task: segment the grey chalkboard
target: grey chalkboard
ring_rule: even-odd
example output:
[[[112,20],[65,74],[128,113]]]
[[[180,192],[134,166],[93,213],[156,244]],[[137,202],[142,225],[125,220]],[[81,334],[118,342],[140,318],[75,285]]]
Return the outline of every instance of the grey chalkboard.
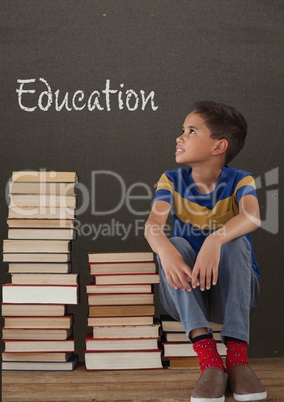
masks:
[[[250,356],[283,356],[283,342],[280,335],[283,331],[283,240],[280,201],[281,181],[283,177],[283,136],[281,123],[283,112],[283,2],[262,0],[240,1],[159,0],[51,1],[1,1],[1,85],[0,89],[1,185],[0,233],[1,241],[7,237],[5,188],[12,171],[37,169],[76,171],[82,184],[95,202],[92,208],[82,191],[78,193],[79,207],[87,203],[85,211],[78,216],[79,237],[73,245],[73,271],[80,273],[81,295],[80,305],[69,310],[75,314],[76,349],[82,361],[86,331],[87,301],[84,286],[90,282],[87,263],[87,252],[136,251],[148,251],[149,247],[143,236],[143,226],[153,197],[155,184],[164,170],[176,168],[174,156],[175,139],[181,131],[181,126],[191,104],[199,100],[212,100],[233,105],[243,113],[248,121],[249,131],[245,148],[231,164],[253,173],[257,179],[262,218],[264,226],[253,234],[254,247],[261,269],[261,297],[258,307],[252,316]],[[102,232],[97,237],[92,225],[97,228],[113,224],[112,233]],[[10,281],[6,265],[2,264],[2,283]],[[140,199],[127,199],[126,195],[140,195]],[[121,226],[130,228],[126,236],[122,231]],[[163,310],[156,299],[157,313]],[[101,213],[113,210],[110,214]]]

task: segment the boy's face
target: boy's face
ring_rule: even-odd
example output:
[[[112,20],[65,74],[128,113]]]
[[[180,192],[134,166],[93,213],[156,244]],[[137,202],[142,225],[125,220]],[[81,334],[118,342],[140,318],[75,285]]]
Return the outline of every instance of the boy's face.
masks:
[[[210,138],[211,133],[205,124],[202,116],[196,113],[192,112],[186,118],[184,122],[182,135],[177,138],[176,143],[176,162],[178,163],[191,165],[195,163],[204,162],[209,161],[212,156],[212,152],[218,140]]]

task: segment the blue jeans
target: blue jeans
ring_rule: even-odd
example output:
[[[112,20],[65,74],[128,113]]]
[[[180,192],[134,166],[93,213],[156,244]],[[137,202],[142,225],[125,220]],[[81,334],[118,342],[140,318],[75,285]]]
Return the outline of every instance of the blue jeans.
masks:
[[[174,289],[168,283],[158,255],[157,258],[159,264],[160,280],[160,285],[159,289],[161,302],[165,310],[175,319],[182,322],[188,337],[190,338],[190,333],[193,329],[204,327],[211,331],[209,321],[222,324],[221,338],[224,342],[224,337],[232,337],[249,342],[249,328],[250,312],[255,308],[259,295],[259,281],[252,267],[251,260],[251,253],[250,244],[244,236],[222,245],[219,267],[217,284],[209,290],[202,291],[198,287],[189,292],[179,289]],[[191,269],[194,267],[196,256],[189,242],[181,237],[173,237],[171,241]]]

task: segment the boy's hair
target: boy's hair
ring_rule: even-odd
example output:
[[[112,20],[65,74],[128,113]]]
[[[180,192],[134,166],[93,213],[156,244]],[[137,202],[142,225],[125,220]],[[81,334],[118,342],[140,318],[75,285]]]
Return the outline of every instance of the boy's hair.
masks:
[[[247,123],[243,115],[237,110],[234,107],[211,101],[201,101],[193,104],[190,112],[192,112],[200,114],[211,133],[211,138],[216,139],[226,139],[228,142],[228,146],[226,153],[225,164],[227,164],[240,152],[244,145],[247,132]]]

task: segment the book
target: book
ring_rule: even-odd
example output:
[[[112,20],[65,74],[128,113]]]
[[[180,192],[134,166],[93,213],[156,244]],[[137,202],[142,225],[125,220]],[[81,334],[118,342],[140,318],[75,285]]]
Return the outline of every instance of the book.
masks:
[[[164,356],[165,358],[169,357],[173,357],[184,356],[182,357],[196,356],[195,351],[194,351],[191,343],[187,342],[174,343],[174,342],[168,343],[170,342],[164,342],[163,344],[164,352]],[[219,342],[215,342],[217,343],[217,348],[218,352],[221,356],[225,356],[226,354],[226,347],[223,343]]]
[[[32,182],[34,183],[28,182],[13,182],[9,181],[9,194],[40,194],[63,195],[75,195],[75,183],[56,183],[38,182],[40,183]]]
[[[70,253],[3,253],[3,262],[26,262],[30,263],[37,262],[42,263],[46,262],[50,263],[55,262],[69,262],[70,260]]]
[[[88,294],[88,304],[91,306],[95,306],[108,305],[112,306],[121,305],[139,305],[154,304],[154,293],[136,294],[117,294],[112,294],[94,294],[96,295]]]
[[[140,316],[136,317],[130,316],[132,317],[88,317],[87,321],[89,327],[98,326],[115,326],[132,325],[130,326],[137,325],[153,325],[153,317],[151,316]]]
[[[157,339],[152,338],[136,339],[105,339],[107,340],[101,339],[95,339],[88,337],[86,340],[86,351],[109,351],[113,350],[115,351],[122,350],[126,351],[133,350],[142,350],[157,349]]]
[[[70,251],[70,241],[60,240],[3,240],[3,252],[6,253],[61,253],[65,253]]]
[[[41,328],[48,329],[69,329],[73,322],[73,315],[64,315],[66,316],[58,317],[54,316],[46,317],[4,317],[4,328],[9,329],[13,329],[11,328],[18,329],[23,328],[30,329],[37,329]]]
[[[154,256],[153,252],[128,252],[126,253],[89,253],[88,255],[89,259],[89,263],[104,262],[108,263],[113,262],[117,263],[120,262],[127,262],[150,261],[154,261]]]
[[[187,336],[185,332],[163,332],[163,339],[167,342],[190,342],[188,337]]]
[[[114,275],[108,274],[110,275],[98,275],[94,276],[94,278],[95,284],[100,285],[126,284],[155,284],[159,283],[159,274],[135,274],[123,275],[125,274],[118,275]]]
[[[134,262],[118,263],[114,262],[110,263],[93,263],[89,264],[89,270],[91,275],[102,274],[116,274],[139,273],[156,273],[156,266],[155,262]]]
[[[139,351],[125,351],[121,352],[115,351],[102,351],[98,352],[86,351],[85,354],[85,362],[87,370],[112,370],[135,369],[151,369],[162,368],[161,356],[161,352],[158,348],[157,350]]]
[[[18,239],[35,240],[74,240],[76,237],[76,231],[73,229],[60,229],[62,228],[54,229],[48,229],[18,228],[12,228],[8,230],[8,239],[15,239],[20,240]]]
[[[130,305],[120,306],[122,305],[114,306],[106,306],[100,305],[102,306],[89,306],[89,317],[115,317],[138,316],[147,316],[154,315],[154,305]]]
[[[2,303],[2,316],[18,316],[16,317],[23,316],[65,316],[65,305],[53,304],[14,304]]]
[[[170,342],[190,342],[185,332],[163,332],[163,337],[165,341]],[[214,339],[217,341],[221,341],[221,339],[220,332],[213,332]]]
[[[47,262],[49,263],[9,263],[8,268],[8,272],[11,273],[23,273],[21,274],[28,273],[55,273],[53,274],[70,273],[71,271],[71,264],[69,263],[51,263]]]
[[[49,229],[54,228],[56,229],[61,228],[73,229],[74,227],[74,220],[70,219],[16,219],[11,218],[7,219],[7,224],[9,228],[43,228]]]
[[[32,183],[36,182],[37,183],[41,182],[50,183],[78,183],[78,175],[74,172],[70,172],[48,171],[13,171],[11,179],[12,182],[27,182]]]
[[[62,286],[56,285],[52,286],[46,285],[30,285],[22,285],[4,284],[2,287],[2,299],[3,303],[16,303],[23,304],[21,303],[50,304],[77,304],[78,300],[78,286]]]
[[[26,352],[22,353],[18,352],[10,352],[12,353],[3,352],[2,355],[2,360],[5,361],[43,361],[41,362],[48,361],[62,361],[62,362],[66,361],[70,359],[72,355],[72,353],[68,352],[54,352],[56,353],[50,352],[30,352],[32,353]]]
[[[72,328],[66,329],[29,329],[25,328],[21,329],[13,329],[3,328],[2,331],[3,336],[1,337],[5,340],[14,340],[12,339],[19,340],[65,340],[69,338],[72,334]]]
[[[68,361],[64,362],[41,362],[33,361],[35,362],[13,361],[6,361],[2,362],[2,370],[13,370],[13,371],[17,370],[24,371],[22,370],[33,371],[72,371],[75,367],[77,363],[77,357],[71,357]]]
[[[88,285],[86,286],[87,294],[112,294],[110,293],[119,294],[127,294],[132,293],[139,294],[137,293],[143,294],[152,292],[152,285],[150,284],[144,284],[134,285],[130,284],[126,285],[95,285],[91,284],[93,285]]]
[[[2,368],[6,370],[69,370],[73,370],[77,362],[77,356],[73,355],[74,350],[73,327],[73,315],[65,313],[66,304],[78,304],[78,274],[71,274],[71,241],[76,238],[76,231],[74,225],[76,202],[75,186],[78,181],[77,173],[73,172],[20,171],[13,173],[9,184],[8,227],[8,239],[3,241],[3,261],[9,263],[9,272],[11,276],[11,284],[3,284],[2,289],[2,311],[4,327],[2,331],[4,343],[3,363]]]
[[[66,340],[55,340],[57,341],[51,340],[5,340],[4,342],[5,348],[4,352],[74,352],[74,339],[70,338]]]
[[[21,194],[20,195],[10,194],[10,198],[9,207],[20,207],[18,208],[25,207],[63,207],[76,208],[76,197],[74,196],[59,195],[39,194],[35,195]]]
[[[167,368],[171,369],[192,368],[199,368],[199,363],[197,358],[195,357],[171,357],[167,359]]]
[[[12,274],[11,281],[12,284],[21,285],[77,285],[78,281],[78,274],[49,274]]]
[[[173,318],[168,315],[161,315],[160,318],[162,330],[165,332],[184,332],[184,328],[181,322],[179,321],[174,320]],[[210,326],[213,331],[221,331],[222,327],[222,324],[212,323],[214,322],[209,322]]]
[[[67,208],[61,207],[21,207],[22,208],[16,207],[10,207],[8,210],[8,219],[19,219],[17,218],[24,219],[49,219],[56,220],[75,219],[75,209],[66,207]]]
[[[97,339],[101,338],[106,339],[110,338],[112,339],[117,338],[121,339],[122,338],[159,338],[159,329],[160,329],[159,325],[151,325],[143,325],[135,326],[131,325],[127,326],[101,326],[93,327],[93,338],[97,338]]]

